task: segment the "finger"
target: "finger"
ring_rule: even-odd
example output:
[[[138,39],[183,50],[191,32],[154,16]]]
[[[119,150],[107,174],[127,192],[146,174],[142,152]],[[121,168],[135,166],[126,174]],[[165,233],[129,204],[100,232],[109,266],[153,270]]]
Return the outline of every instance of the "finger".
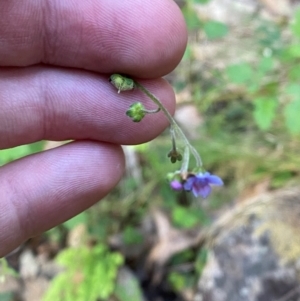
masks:
[[[65,0],[59,1],[12,0],[0,2],[0,66],[26,66],[41,63],[80,68],[106,73],[122,72],[144,78],[150,78],[159,77],[168,73],[175,68],[182,56],[186,45],[187,36],[184,20],[178,7],[172,0],[89,0],[83,1]]]
[[[149,98],[138,90],[126,91],[118,94],[116,89],[109,83],[107,76],[100,76],[91,72],[50,68],[31,67],[22,69],[9,69],[0,71],[0,148],[6,148],[46,139],[47,140],[90,139],[119,144],[139,144],[150,140],[156,137],[168,126],[168,122],[162,112],[146,116],[140,123],[134,123],[125,113],[131,104],[138,101],[143,102],[146,108],[152,109],[156,107]],[[170,112],[174,113],[175,98],[174,93],[170,85],[164,79],[140,81],[163,102]]]
[[[122,151],[120,147],[108,144],[92,142],[75,142],[64,146],[24,158],[0,168],[0,181],[1,185],[0,196],[0,257],[5,255],[27,239],[61,223],[86,209],[102,198],[115,186],[122,176],[124,168],[124,160]]]

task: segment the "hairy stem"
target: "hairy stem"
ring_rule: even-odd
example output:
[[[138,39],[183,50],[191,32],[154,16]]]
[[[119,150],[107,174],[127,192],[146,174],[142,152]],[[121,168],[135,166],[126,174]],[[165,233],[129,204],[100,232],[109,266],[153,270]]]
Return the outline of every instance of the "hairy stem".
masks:
[[[189,158],[189,153],[190,155],[189,148],[186,146],[184,150],[183,160],[182,165],[180,171],[181,174],[184,174],[188,172]]]
[[[136,81],[134,81],[134,85],[144,93],[162,110],[169,122],[171,127],[171,130],[173,130],[178,133],[183,140],[185,144],[189,149],[195,158],[197,167],[201,167],[202,165],[202,161],[198,153],[195,148],[191,145],[189,141],[175,120],[169,112],[163,105],[158,98],[157,98],[148,90],[142,85]]]

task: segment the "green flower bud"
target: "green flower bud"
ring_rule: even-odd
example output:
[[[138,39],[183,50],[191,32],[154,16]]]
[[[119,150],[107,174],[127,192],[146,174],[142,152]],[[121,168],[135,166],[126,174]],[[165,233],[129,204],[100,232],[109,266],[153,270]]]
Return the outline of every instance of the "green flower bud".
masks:
[[[134,81],[131,79],[122,75],[118,74],[114,74],[110,76],[110,82],[118,89],[118,93],[120,93],[120,91],[124,91],[131,90],[134,88]]]
[[[176,163],[176,161],[182,161],[182,157],[181,153],[176,150],[172,149],[168,154],[168,156],[170,159],[171,163]]]
[[[144,105],[142,103],[138,102],[135,103],[134,102],[126,112],[126,115],[130,117],[134,122],[139,122],[143,119],[146,114]]]

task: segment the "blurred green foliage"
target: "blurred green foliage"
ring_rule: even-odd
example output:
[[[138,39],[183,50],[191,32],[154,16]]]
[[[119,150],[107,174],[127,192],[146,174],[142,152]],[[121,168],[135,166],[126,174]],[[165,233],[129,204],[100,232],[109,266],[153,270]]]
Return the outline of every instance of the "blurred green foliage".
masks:
[[[81,223],[87,224],[89,235],[97,242],[96,246],[61,250],[56,260],[66,266],[66,271],[54,279],[45,300],[106,300],[114,291],[116,274],[124,259],[109,249],[109,237],[119,234],[126,246],[133,246],[144,243],[146,239],[139,230],[145,217],[150,215],[152,209],[160,206],[168,215],[172,226],[181,229],[201,229],[211,223],[211,216],[225,204],[234,200],[247,188],[269,180],[269,188],[274,189],[298,183],[300,174],[299,142],[300,128],[300,119],[298,115],[300,111],[300,10],[295,11],[293,21],[288,23],[280,23],[257,18],[246,22],[253,22],[249,52],[250,60],[238,55],[229,61],[224,53],[223,68],[215,67],[214,61],[199,63],[194,53],[193,42],[197,47],[200,39],[213,40],[213,44],[231,38],[232,27],[216,20],[201,20],[194,5],[205,5],[208,0],[186,0],[182,8],[190,33],[194,38],[188,46],[181,64],[176,72],[172,83],[178,93],[186,89],[191,93],[189,103],[193,104],[203,119],[193,143],[202,156],[206,169],[221,176],[224,180],[225,187],[214,191],[208,201],[197,200],[184,192],[175,192],[170,190],[166,177],[167,172],[179,169],[179,164],[170,164],[166,155],[170,149],[169,133],[165,133],[154,141],[135,148],[142,171],[142,183],[137,183],[131,176],[126,176],[115,190],[103,200],[88,210],[62,225],[68,232]],[[198,250],[188,250],[173,257],[169,264],[170,270],[166,278],[170,286],[178,293],[195,284],[205,265],[208,250],[202,248]],[[0,151],[0,163],[3,164],[42,149],[43,142]],[[181,272],[172,268],[186,263],[192,264],[192,268],[187,272]],[[60,239],[60,228],[48,233],[49,239]],[[125,293],[119,287],[115,297],[120,300]],[[139,293],[131,300],[141,300]],[[223,52],[231,52],[230,47]]]
[[[74,248],[67,248],[60,252],[56,259],[57,263],[65,267],[65,270],[53,279],[50,287],[43,299],[45,301],[55,300],[60,301],[80,301],[84,300],[88,301],[105,300],[114,292],[116,279],[119,266],[123,264],[123,257],[118,253],[110,252],[105,245],[99,244],[90,248],[85,246]]]
[[[209,224],[210,220],[205,212],[202,208],[198,208],[198,210],[194,210],[196,209],[192,207],[194,206],[186,207],[178,205],[174,205],[172,209],[171,214],[173,224],[179,228],[191,228],[196,226],[197,225],[202,224],[200,225],[205,225]]]
[[[115,290],[114,295],[119,301],[143,301],[144,299],[141,287],[140,286],[138,279],[134,277],[129,278],[128,276],[126,280],[123,284],[117,283]],[[125,280],[124,278],[123,281]]]
[[[300,98],[299,88],[300,70],[298,66],[300,55],[300,9],[295,12],[292,22],[288,26],[282,25],[269,21],[261,20],[258,24],[255,30],[253,53],[256,58],[256,62],[242,61],[235,63],[229,63],[224,70],[216,74],[215,81],[217,81],[219,89],[213,88],[207,89],[201,93],[205,97],[210,97],[210,93],[215,98],[225,93],[224,89],[231,85],[235,85],[236,89],[243,89],[242,96],[252,106],[253,116],[253,120],[260,130],[266,131],[272,129],[272,125],[274,121],[283,122],[289,134],[297,136],[300,132],[300,126],[297,114],[299,108]],[[218,21],[212,20],[200,20],[194,7],[197,2],[191,0],[186,2],[183,12],[184,12],[189,30],[193,30],[197,29],[204,32],[208,39],[214,39],[225,38],[230,32],[228,26]],[[184,58],[193,62],[193,56],[189,47]],[[286,36],[282,36],[283,31],[290,31],[288,44]],[[210,103],[215,101],[211,99]]]
[[[63,224],[68,230],[71,230],[78,226],[78,225],[83,224],[87,225],[89,221],[88,220],[89,216],[86,211],[84,211],[71,219],[67,221]]]
[[[182,291],[187,285],[186,284],[186,279],[185,275],[182,274],[177,272],[171,272],[168,276],[168,281],[173,288],[174,289],[178,292]]]
[[[127,245],[132,245],[139,244],[143,243],[144,239],[144,238],[140,232],[136,229],[133,227],[129,225],[130,226],[126,226],[122,234],[123,234],[123,242]]]
[[[18,275],[15,270],[11,268],[5,258],[0,258],[0,286],[1,284],[4,288],[7,280],[7,277],[10,276],[18,277]],[[13,300],[14,296],[14,295],[12,292],[8,291],[7,292],[3,291],[5,292],[0,292],[0,301],[9,301]]]
[[[44,142],[42,141],[43,142],[38,142],[30,144],[24,145],[23,145],[9,149],[0,150],[0,166],[15,160],[31,154],[39,152],[43,150]]]
[[[17,276],[17,274],[14,269],[11,268],[8,264],[8,263],[5,258],[0,258],[0,283],[5,282],[6,278],[6,276],[10,275],[13,276]]]
[[[13,293],[9,292],[5,293],[0,293],[0,301],[9,301],[13,300]]]
[[[209,21],[204,23],[203,29],[208,39],[210,39],[210,40],[222,38],[226,36],[229,30],[227,25],[221,22],[215,21]]]
[[[187,26],[190,31],[202,29],[206,35],[209,40],[211,40],[222,38],[226,36],[229,30],[228,26],[221,22],[213,20],[201,20],[198,15],[195,9],[195,4],[206,4],[211,0],[186,0],[182,9],[185,19]]]

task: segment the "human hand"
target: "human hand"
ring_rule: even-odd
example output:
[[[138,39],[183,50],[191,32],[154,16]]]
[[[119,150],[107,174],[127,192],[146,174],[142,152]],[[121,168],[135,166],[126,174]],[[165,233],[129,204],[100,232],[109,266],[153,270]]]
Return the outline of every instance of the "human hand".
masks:
[[[0,149],[8,148],[41,140],[64,140],[71,139],[76,141],[66,145],[21,159],[0,168],[0,258],[27,239],[61,223],[89,207],[102,198],[119,182],[124,170],[124,158],[120,144],[138,144],[153,139],[169,124],[161,113],[149,116],[137,125],[124,114],[132,102],[141,101],[147,106],[153,105],[149,99],[138,91],[118,94],[108,82],[109,75],[114,72],[129,74],[135,77],[161,99],[170,112],[174,112],[175,102],[172,88],[160,77],[173,70],[180,60],[186,45],[186,29],[180,11],[172,0],[93,0],[79,1],[63,0],[59,1],[12,0],[0,2]]]

